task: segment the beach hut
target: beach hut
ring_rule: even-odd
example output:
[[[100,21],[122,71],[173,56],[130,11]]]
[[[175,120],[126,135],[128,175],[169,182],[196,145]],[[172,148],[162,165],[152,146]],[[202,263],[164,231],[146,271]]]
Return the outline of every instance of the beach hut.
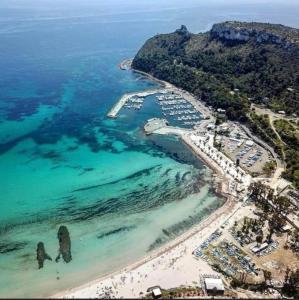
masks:
[[[162,297],[162,293],[160,288],[159,287],[155,287],[157,288],[152,289],[152,295],[154,299],[157,299]]]
[[[205,277],[204,280],[205,287],[208,294],[209,295],[223,295],[224,293],[224,286],[222,280],[219,278],[217,278]]]

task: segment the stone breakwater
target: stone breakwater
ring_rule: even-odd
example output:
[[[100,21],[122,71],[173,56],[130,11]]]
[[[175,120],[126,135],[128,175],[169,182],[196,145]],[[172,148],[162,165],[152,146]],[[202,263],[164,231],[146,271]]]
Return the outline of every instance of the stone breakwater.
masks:
[[[170,134],[179,136],[184,143],[202,160],[219,176],[223,176],[222,185],[219,191],[224,196],[228,194],[241,199],[246,196],[248,187],[251,181],[251,176],[239,167],[234,164],[231,160],[213,146],[214,136],[215,135],[207,133],[203,135],[196,132],[196,130],[187,130],[182,128],[169,126],[153,126],[152,130],[148,134],[152,133],[155,134]],[[152,120],[146,124],[151,125]]]
[[[118,113],[121,109],[128,101],[130,98],[135,97],[145,97],[159,93],[164,92],[164,90],[163,88],[159,88],[157,89],[153,89],[140,92],[127,93],[122,96],[119,100],[112,108],[108,113],[107,116],[110,118],[116,118]]]

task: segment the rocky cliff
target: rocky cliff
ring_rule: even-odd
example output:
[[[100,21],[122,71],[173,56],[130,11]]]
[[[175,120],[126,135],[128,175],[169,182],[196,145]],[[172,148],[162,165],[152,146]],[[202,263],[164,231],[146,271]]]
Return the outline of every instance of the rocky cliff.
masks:
[[[226,22],[222,23],[214,24],[212,28],[210,33],[211,37],[220,39],[225,40],[246,42],[251,39],[258,43],[272,43],[282,45],[287,48],[294,44],[299,43],[299,31],[296,29],[279,25],[255,23]]]
[[[299,113],[299,30],[281,25],[262,23],[224,22],[212,26],[210,31],[197,34],[190,33],[184,25],[173,33],[156,35],[145,42],[144,46],[139,50],[132,63],[133,68],[150,73],[160,79],[168,81],[193,93],[209,105],[225,109],[228,118],[234,120],[245,121],[250,102],[262,103],[276,110],[284,110],[288,113]],[[235,88],[240,91],[236,96],[232,92]]]

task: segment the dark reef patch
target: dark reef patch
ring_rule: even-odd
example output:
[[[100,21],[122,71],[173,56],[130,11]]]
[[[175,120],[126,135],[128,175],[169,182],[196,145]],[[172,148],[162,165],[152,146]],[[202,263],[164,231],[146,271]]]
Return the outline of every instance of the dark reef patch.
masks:
[[[187,175],[192,174],[190,173],[192,172],[188,171],[184,173],[181,179],[183,181],[186,179]]]
[[[156,165],[156,166],[139,171],[132,174],[124,178],[110,182],[102,184],[95,185],[89,186],[86,187],[73,190],[73,192],[77,192],[84,191],[101,187],[108,185],[115,184],[123,181],[133,179],[142,176],[149,176],[151,171],[162,165]]]
[[[59,261],[61,256],[66,263],[68,263],[72,260],[71,249],[71,241],[69,232],[66,226],[62,225],[61,227],[60,225],[57,235],[57,237],[59,241],[59,248],[58,255],[55,260],[57,262]]]
[[[175,180],[177,184],[180,180],[180,174],[178,171],[175,176]]]
[[[7,120],[21,121],[24,117],[30,116],[36,113],[38,109],[41,104],[46,105],[57,106],[60,102],[58,95],[50,96],[42,95],[44,96],[39,96],[27,98],[20,101],[20,99],[11,97],[5,99],[10,103],[9,107],[6,107],[5,112],[5,116]]]
[[[37,245],[37,249],[36,251],[37,255],[36,258],[38,262],[38,267],[39,269],[43,268],[45,259],[46,260],[48,260],[52,261],[52,259],[46,252],[45,247],[43,242],[39,242]]]
[[[151,186],[141,187],[126,194],[121,197],[101,198],[97,200],[94,200],[92,204],[81,207],[77,207],[64,202],[57,213],[58,217],[63,217],[65,213],[74,221],[78,222],[95,218],[114,213],[119,213],[127,215],[133,213],[139,213],[156,208],[170,202],[178,201],[193,193],[195,188],[199,189],[198,185],[200,184],[200,178],[195,177],[187,183],[180,181],[177,184],[175,181],[168,178],[164,181],[160,181],[159,184]],[[106,187],[102,185],[99,189],[99,194],[101,194],[101,188]],[[145,172],[138,172],[139,176]],[[126,181],[122,179],[121,183],[125,183]],[[139,180],[138,179],[133,176],[133,179]],[[155,172],[155,167],[152,168]]]
[[[162,175],[162,177],[169,175],[167,174],[173,169],[170,168],[166,170]]]
[[[115,229],[99,235],[97,235],[97,238],[100,239],[116,234],[123,232],[129,231],[137,227],[133,225],[131,226],[126,226]]]
[[[2,242],[4,241],[0,242],[0,253],[4,254],[7,253],[20,250],[25,248],[25,246],[29,243],[25,242]]]

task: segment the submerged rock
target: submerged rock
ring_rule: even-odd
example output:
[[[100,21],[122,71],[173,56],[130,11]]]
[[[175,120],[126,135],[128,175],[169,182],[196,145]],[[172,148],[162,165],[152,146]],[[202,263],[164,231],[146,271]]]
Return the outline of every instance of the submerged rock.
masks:
[[[63,259],[66,263],[68,263],[72,260],[71,251],[71,242],[69,232],[66,226],[60,226],[57,236],[59,241],[59,253],[55,261],[58,262],[60,258],[61,255]]]
[[[27,244],[26,242],[0,242],[0,254],[3,254],[19,250],[23,249]]]
[[[47,259],[52,261],[52,258],[46,253],[45,249],[44,244],[43,242],[39,242],[37,245],[37,258],[39,269],[43,268],[44,262]]]

